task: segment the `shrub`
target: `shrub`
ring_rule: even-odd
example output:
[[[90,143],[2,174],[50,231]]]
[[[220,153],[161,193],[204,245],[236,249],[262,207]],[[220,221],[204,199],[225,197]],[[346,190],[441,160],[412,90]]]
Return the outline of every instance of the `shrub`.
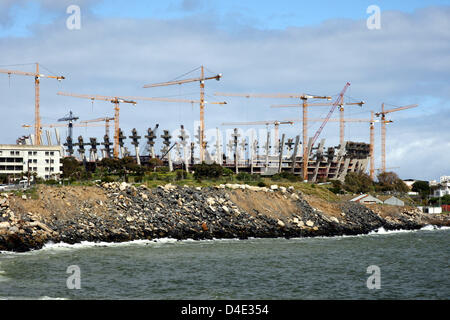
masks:
[[[227,168],[223,168],[222,175],[224,176],[228,176],[226,177],[231,176],[233,175],[233,171],[231,169]]]
[[[102,177],[101,182],[106,183],[113,182],[116,180],[110,176],[104,176],[106,177]]]
[[[186,178],[187,178],[187,172],[181,169],[179,169],[175,171],[176,175],[176,180],[182,180]]]
[[[266,183],[262,182],[264,181],[259,181],[261,182],[258,182],[257,186],[260,187],[266,187],[267,186]]]
[[[372,180],[368,174],[362,173],[351,172],[346,175],[344,185],[344,189],[350,192],[355,193],[366,193],[373,190],[374,189],[374,185]]]
[[[169,171],[169,167],[164,166],[162,167],[158,167],[156,168],[156,172],[164,173],[168,173]]]
[[[200,164],[194,165],[194,177],[196,180],[200,180],[204,178],[207,178],[216,179],[221,177],[223,173],[223,167],[215,163],[211,164],[201,163],[203,164]]]
[[[299,179],[297,176],[290,172],[280,172],[282,173],[278,173],[272,176],[271,179],[274,181],[278,181],[287,180],[291,182],[295,182],[299,180]]]
[[[258,181],[261,179],[260,175],[253,175],[249,173],[245,172],[241,172],[236,175],[236,179],[239,181],[249,182],[252,181]]]
[[[45,179],[44,184],[49,185],[55,185],[59,184],[59,182],[53,179],[48,179],[50,180],[46,180]]]
[[[344,193],[342,182],[339,180],[333,180],[331,181],[332,187],[331,186],[330,191],[336,194],[340,194]]]

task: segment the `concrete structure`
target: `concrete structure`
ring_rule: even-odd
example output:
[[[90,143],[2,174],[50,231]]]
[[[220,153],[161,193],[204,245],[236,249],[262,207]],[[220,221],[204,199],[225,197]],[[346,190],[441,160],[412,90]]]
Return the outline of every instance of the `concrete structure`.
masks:
[[[362,194],[362,195],[356,197],[350,200],[350,201],[357,202],[363,204],[380,204],[384,203],[380,200],[370,195],[366,194]]]
[[[436,214],[438,214],[442,213],[442,208],[440,207],[420,207],[422,206],[418,207],[423,213]]]
[[[399,206],[403,206],[405,205],[403,201],[393,196],[384,201],[384,204]]]
[[[20,145],[0,144],[0,174],[5,174],[19,178],[20,174],[25,172],[36,173],[38,177],[45,179],[58,179],[61,173],[61,161],[63,149],[59,146],[29,145]]]

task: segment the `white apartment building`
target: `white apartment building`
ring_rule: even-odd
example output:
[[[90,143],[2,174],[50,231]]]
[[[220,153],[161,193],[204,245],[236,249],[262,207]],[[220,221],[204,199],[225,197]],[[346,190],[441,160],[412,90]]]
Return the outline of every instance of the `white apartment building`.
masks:
[[[441,176],[440,179],[439,188],[434,191],[434,197],[442,197],[445,195],[450,195],[450,176]]]
[[[0,174],[6,174],[11,176],[15,176],[25,172],[36,173],[38,177],[45,179],[59,179],[61,173],[62,165],[61,161],[63,152],[62,147],[58,146],[30,145],[22,145],[0,144]]]

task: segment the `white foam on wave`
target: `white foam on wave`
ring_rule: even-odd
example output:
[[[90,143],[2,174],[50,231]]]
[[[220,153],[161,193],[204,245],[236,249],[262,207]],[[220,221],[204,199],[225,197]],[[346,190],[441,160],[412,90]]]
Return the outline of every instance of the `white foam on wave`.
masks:
[[[158,238],[160,239],[144,240],[136,240],[121,242],[95,242],[83,241],[79,243],[71,244],[61,242],[57,243],[49,242],[44,245],[42,249],[21,253],[6,251],[0,251],[0,254],[11,255],[25,255],[48,251],[61,251],[99,247],[149,246],[148,245],[157,247],[168,244],[208,243],[215,242],[231,242],[242,241],[238,238],[218,238],[197,240],[191,239],[178,240],[173,238]],[[427,225],[419,229],[413,230],[400,229],[398,230],[387,230],[381,227],[366,234],[333,236],[303,237],[295,237],[290,239],[300,240],[313,239],[325,239],[342,238],[363,237],[381,235],[385,235],[423,231],[449,230],[450,227],[441,227],[433,225]],[[260,238],[255,238],[251,237],[247,240],[260,240]],[[0,269],[0,281],[2,281],[2,272]],[[279,239],[286,239],[284,238],[276,238]]]
[[[95,242],[83,241],[79,243],[72,244],[64,243],[65,242],[54,243],[50,242],[45,244],[42,249],[35,251],[62,250],[83,249],[87,248],[100,247],[115,247],[139,245],[165,244],[170,243],[174,243],[178,241],[176,239],[168,238],[160,238],[162,239],[148,240],[137,240],[122,242]]]
[[[450,228],[450,227],[444,227],[446,226],[441,227],[433,225],[427,225],[419,229],[411,230],[402,229],[396,230],[386,230],[382,227],[376,230],[370,232],[368,235],[384,235],[388,234],[407,233],[411,232],[428,231],[429,231],[449,230]]]

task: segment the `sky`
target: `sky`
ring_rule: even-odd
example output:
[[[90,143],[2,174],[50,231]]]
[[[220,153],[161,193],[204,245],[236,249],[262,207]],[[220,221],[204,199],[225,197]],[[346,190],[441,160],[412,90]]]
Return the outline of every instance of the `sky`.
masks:
[[[57,91],[97,95],[199,98],[198,84],[144,89],[144,84],[173,80],[191,71],[186,77],[199,77],[198,66],[205,65],[208,75],[224,74],[220,81],[206,81],[207,101],[227,101],[227,105],[207,105],[205,115],[208,140],[212,146],[216,127],[229,131],[233,128],[220,125],[226,121],[278,120],[300,118],[300,108],[271,108],[270,105],[298,103],[291,99],[252,99],[214,96],[215,92],[270,93],[306,93],[336,97],[348,80],[351,84],[344,98],[350,102],[365,100],[363,108],[350,106],[345,109],[346,118],[369,118],[371,110],[378,112],[384,102],[387,109],[413,104],[419,107],[390,114],[386,117],[394,122],[387,126],[387,167],[398,173],[401,178],[434,180],[443,175],[450,175],[450,0],[408,1],[292,1],[180,0],[176,1],[22,0],[0,0],[0,69],[34,71],[34,62],[40,62],[42,74],[64,75],[67,79],[60,82],[50,79],[41,79],[41,115],[43,123],[54,123],[71,110],[83,120],[114,115],[111,103],[58,96]],[[137,106],[121,105],[120,126],[128,136],[135,127],[142,136],[147,129],[159,123],[161,129],[171,130],[173,137],[182,123],[193,137],[199,114],[199,105],[138,101]],[[32,132],[20,126],[34,122],[34,86],[32,77],[10,76],[0,73],[0,90],[3,114],[0,143],[14,143],[18,137]],[[369,142],[369,124],[352,122],[345,127],[346,140]],[[339,145],[339,125],[330,121],[319,136],[326,139],[326,147]],[[66,10],[72,4],[80,7],[80,29],[70,30],[66,24],[72,13]],[[366,20],[373,14],[366,10],[373,4],[380,8],[380,29],[368,29]],[[75,129],[75,136],[103,138],[102,128]],[[301,122],[281,127],[281,132],[292,138],[301,133]],[[380,127],[377,123],[375,137],[376,168],[380,168]],[[316,118],[325,117],[330,107],[310,107],[310,116]],[[308,130],[310,137],[318,130],[320,123],[309,123]],[[250,127],[242,127],[244,135]],[[265,127],[255,127],[260,133]],[[61,130],[64,139],[67,132]]]

